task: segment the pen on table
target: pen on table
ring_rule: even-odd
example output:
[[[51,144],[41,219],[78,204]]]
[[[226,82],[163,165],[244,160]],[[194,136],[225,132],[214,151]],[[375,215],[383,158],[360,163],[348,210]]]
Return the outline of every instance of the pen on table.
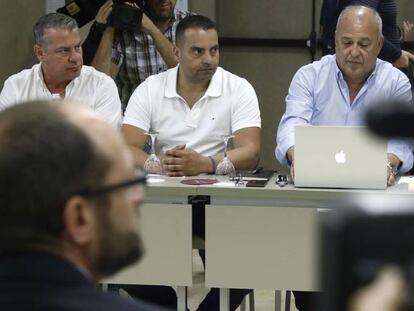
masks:
[[[259,167],[253,171],[253,174],[259,174],[263,169],[263,167],[261,166]]]

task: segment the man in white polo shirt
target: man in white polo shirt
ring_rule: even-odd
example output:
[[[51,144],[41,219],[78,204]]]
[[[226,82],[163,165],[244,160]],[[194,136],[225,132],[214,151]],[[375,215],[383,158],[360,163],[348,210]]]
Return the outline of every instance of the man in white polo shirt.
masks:
[[[122,131],[127,142],[133,149],[137,165],[142,167],[148,156],[142,149],[147,138],[144,133],[149,130],[158,132],[156,146],[156,153],[163,158],[164,173],[172,176],[193,175],[201,173],[213,173],[213,168],[223,157],[223,144],[222,135],[235,134],[233,141],[234,149],[227,152],[236,169],[250,169],[255,167],[259,159],[260,147],[260,131],[261,121],[257,98],[253,88],[247,81],[218,67],[219,58],[218,39],[214,23],[203,17],[186,17],[177,28],[177,46],[173,49],[179,62],[178,66],[160,74],[149,77],[136,89],[129,101],[123,122]]]
[[[196,175],[202,173],[214,173],[216,165],[223,157],[223,135],[234,134],[233,147],[227,154],[237,169],[253,169],[258,163],[260,151],[260,131],[261,121],[257,97],[252,86],[246,80],[218,67],[219,60],[218,37],[214,23],[208,18],[197,15],[185,17],[177,26],[174,52],[180,65],[165,72],[149,77],[139,85],[131,97],[126,110],[122,128],[122,132],[134,155],[136,164],[142,167],[148,156],[142,149],[147,138],[145,131],[157,131],[156,152],[162,159],[164,173],[171,176]],[[203,206],[197,206],[193,209],[193,230],[196,235],[204,236],[204,217]],[[210,293],[197,309],[210,311],[219,310],[217,289]],[[230,309],[235,310],[249,290],[230,290]],[[194,225],[197,220],[201,225]]]
[[[74,102],[82,103],[98,113],[112,124],[119,124],[121,120],[121,105],[116,85],[110,77],[88,66],[83,66],[81,43],[81,36],[76,21],[71,17],[57,13],[51,13],[43,16],[38,20],[33,29],[35,38],[34,52],[40,63],[9,77],[5,82],[0,97],[0,111],[11,105],[29,101],[62,98],[69,99]]]

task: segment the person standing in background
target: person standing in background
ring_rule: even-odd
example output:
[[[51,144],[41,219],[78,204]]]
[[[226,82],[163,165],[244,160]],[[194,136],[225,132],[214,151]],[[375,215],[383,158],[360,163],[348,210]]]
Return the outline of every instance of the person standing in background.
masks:
[[[98,47],[93,56],[89,56],[93,67],[111,76],[117,84],[122,104],[122,110],[125,110],[129,99],[136,87],[145,80],[148,76],[162,72],[177,65],[177,62],[173,53],[173,44],[175,44],[175,31],[178,24],[183,18],[191,14],[190,12],[182,12],[175,8],[176,0],[162,0],[130,1],[129,4],[137,8],[143,3],[143,13],[140,27],[133,32],[117,29],[108,24],[108,18],[113,10],[113,2],[108,0],[99,10],[89,36],[96,37],[97,32],[102,34]]]

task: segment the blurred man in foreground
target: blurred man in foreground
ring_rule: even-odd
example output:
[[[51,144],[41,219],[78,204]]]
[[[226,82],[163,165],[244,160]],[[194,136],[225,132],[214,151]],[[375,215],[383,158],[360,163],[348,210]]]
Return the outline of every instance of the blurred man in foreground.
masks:
[[[115,128],[88,109],[74,105],[64,105],[60,102],[33,102],[28,104],[13,106],[0,113],[0,310],[94,310],[98,311],[115,310],[153,311],[161,309],[98,291],[95,283],[139,259],[143,255],[137,215],[143,199],[144,175],[135,174],[132,156],[122,138]]]

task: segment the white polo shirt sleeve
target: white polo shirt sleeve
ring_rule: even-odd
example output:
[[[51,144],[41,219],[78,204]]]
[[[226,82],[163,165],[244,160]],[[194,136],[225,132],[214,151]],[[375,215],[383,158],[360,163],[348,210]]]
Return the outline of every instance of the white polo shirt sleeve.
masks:
[[[108,76],[102,74],[102,78],[101,82],[96,90],[97,94],[96,100],[94,106],[94,110],[98,113],[110,123],[119,126],[121,123],[121,104],[118,93],[118,90],[114,81]]]
[[[237,95],[236,100],[232,106],[232,110],[231,125],[233,133],[241,129],[251,127],[261,127],[261,120],[259,106],[257,97],[253,87],[249,82],[245,79],[240,78],[240,81],[238,87],[235,91]]]
[[[18,94],[18,91],[16,87],[11,78],[8,78],[4,83],[3,89],[2,90],[0,94],[0,111],[1,111],[12,105],[17,102],[17,99],[16,94]]]
[[[133,93],[130,98],[124,115],[123,124],[131,125],[139,128],[145,131],[149,131],[151,124],[151,108],[150,101],[148,80],[146,80],[140,84]]]

